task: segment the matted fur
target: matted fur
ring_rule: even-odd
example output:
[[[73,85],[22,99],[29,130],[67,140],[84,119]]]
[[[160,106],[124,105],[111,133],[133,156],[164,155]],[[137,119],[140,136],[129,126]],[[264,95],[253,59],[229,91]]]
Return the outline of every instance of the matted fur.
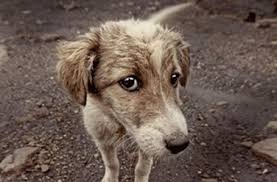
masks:
[[[135,182],[147,182],[152,164],[152,158],[159,157],[170,154],[166,147],[165,141],[173,141],[177,144],[182,142],[188,136],[186,120],[180,108],[179,85],[175,89],[170,82],[171,75],[177,72],[181,75],[179,81],[180,85],[185,86],[189,71],[189,56],[188,43],[185,42],[180,34],[164,27],[157,23],[151,21],[131,20],[126,21],[108,22],[97,28],[93,28],[87,33],[74,41],[66,42],[61,43],[58,48],[58,53],[59,61],[57,65],[58,78],[63,84],[70,94],[78,103],[82,105],[85,127],[94,140],[101,153],[105,166],[105,174],[102,182],[117,182],[119,173],[119,165],[116,153],[116,149],[118,145],[126,135],[134,139],[139,148],[139,160],[135,172]],[[135,75],[140,80],[140,89],[133,92],[128,92],[120,86],[119,81],[129,76]]]

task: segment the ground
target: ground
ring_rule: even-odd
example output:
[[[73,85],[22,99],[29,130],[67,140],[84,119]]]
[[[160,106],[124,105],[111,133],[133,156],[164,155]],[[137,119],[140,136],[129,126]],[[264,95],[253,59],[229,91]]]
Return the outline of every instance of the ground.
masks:
[[[200,9],[194,8],[174,18],[171,23],[191,43],[192,72],[187,90],[182,93],[182,98],[185,102],[183,110],[189,124],[189,129],[192,140],[190,147],[182,154],[175,158],[165,159],[156,162],[151,173],[150,181],[161,182],[196,182],[211,178],[217,181],[262,182],[277,182],[277,167],[264,159],[255,155],[251,149],[241,142],[253,143],[275,135],[264,133],[263,129],[267,122],[277,119],[277,46],[270,43],[277,40],[277,25],[272,25],[266,28],[257,28],[255,23],[244,21],[250,11],[256,13],[256,19],[270,18],[274,17],[272,4],[270,0],[261,1],[257,0],[203,0],[199,2]],[[22,147],[31,146],[38,147],[40,151],[33,155],[29,165],[19,172],[10,174],[1,174],[0,181],[7,182],[19,181],[72,182],[100,181],[104,171],[102,162],[96,147],[85,132],[82,122],[79,107],[70,100],[56,81],[55,67],[57,60],[55,53],[56,39],[70,39],[89,30],[89,26],[96,26],[105,21],[123,19],[134,17],[145,17],[152,12],[168,5],[180,3],[180,0],[162,0],[158,1],[134,0],[126,1],[109,0],[105,1],[95,0],[79,0],[73,1],[27,0],[13,0],[0,2],[0,47],[3,53],[0,62],[0,161],[17,149]],[[133,181],[133,172],[137,154],[131,150],[120,150],[121,171],[120,178],[123,182]]]

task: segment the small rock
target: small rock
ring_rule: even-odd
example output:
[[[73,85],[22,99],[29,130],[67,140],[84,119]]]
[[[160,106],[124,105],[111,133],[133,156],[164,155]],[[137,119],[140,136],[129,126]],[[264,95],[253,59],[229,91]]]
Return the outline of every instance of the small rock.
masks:
[[[56,41],[63,38],[64,37],[58,34],[52,33],[45,33],[47,34],[42,34],[44,35],[40,36],[40,40],[44,41],[45,42],[51,42]]]
[[[43,173],[48,172],[50,168],[49,165],[44,164],[40,166],[41,170]]]
[[[206,146],[208,145],[204,142],[201,142],[200,145],[205,147]]]
[[[202,177],[201,182],[218,182],[218,180],[214,178],[203,178]]]
[[[24,123],[22,122],[28,122],[33,120],[34,118],[31,114],[27,114],[27,115],[15,118],[15,121],[20,122]]]
[[[99,156],[99,153],[96,153],[93,155],[96,160]]]
[[[29,10],[25,10],[21,12],[21,13],[26,15],[31,13],[31,11]]]
[[[21,170],[23,168],[27,165],[28,161],[34,153],[38,151],[39,148],[37,147],[24,147],[22,148],[16,149],[13,153],[4,158],[0,164],[0,169],[2,169],[4,173],[8,172]]]
[[[271,121],[266,125],[265,129],[269,129],[272,130],[277,131],[277,121]]]
[[[220,101],[215,104],[218,106],[223,106],[228,104],[228,102],[226,101]]]
[[[9,25],[10,24],[9,21],[5,20],[7,21],[3,21],[4,26],[5,25]]]
[[[49,115],[49,112],[47,108],[45,107],[41,107],[35,111],[34,116],[36,119],[44,118],[45,117]]]
[[[269,174],[271,172],[267,169],[264,169],[262,172],[262,174]]]
[[[21,178],[26,181],[28,180],[28,177],[24,174],[23,175],[22,173]]]
[[[253,146],[253,142],[251,141],[243,141],[245,142],[241,142],[241,145],[247,148],[251,148]]]
[[[42,20],[38,19],[34,22],[38,25],[42,25],[44,22]]]
[[[0,66],[9,59],[7,48],[5,45],[1,45],[0,43]]]
[[[122,3],[121,1],[119,4],[119,7],[123,7],[124,5],[123,1]]]
[[[266,159],[270,162],[276,165],[277,165],[277,138],[269,138],[271,139],[266,139],[257,143],[252,146],[252,149],[257,156],[260,156]]]
[[[275,46],[277,45],[277,41],[272,41],[271,40],[270,45]]]
[[[130,1],[131,2],[127,2],[128,7],[129,6],[133,6],[134,4],[134,2]]]
[[[251,164],[250,167],[257,170],[261,168],[261,166],[258,166],[260,165],[253,163],[255,164]]]
[[[45,164],[48,159],[47,153],[48,153],[46,150],[42,149],[39,154],[38,157],[38,163],[41,164]]]

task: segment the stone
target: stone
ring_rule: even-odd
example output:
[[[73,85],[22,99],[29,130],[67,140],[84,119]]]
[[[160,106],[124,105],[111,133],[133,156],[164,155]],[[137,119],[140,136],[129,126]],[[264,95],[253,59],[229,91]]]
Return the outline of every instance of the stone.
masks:
[[[251,148],[253,146],[253,142],[251,141],[245,141],[241,142],[241,145],[247,148]]]
[[[204,142],[201,142],[200,145],[206,147],[208,145]]]
[[[49,165],[44,164],[40,166],[42,172],[44,173],[48,172],[50,168]]]
[[[201,182],[218,182],[218,180],[214,178],[203,178],[202,177]]]
[[[0,43],[0,66],[5,62],[7,61],[9,57],[8,54],[7,47],[5,45],[1,45]]]
[[[22,148],[16,149],[13,153],[5,157],[0,164],[0,169],[5,173],[7,172],[18,171],[25,167],[28,163],[28,161],[32,156],[33,154],[37,152],[39,148],[37,147],[24,147]]]
[[[45,107],[42,107],[38,108],[38,109],[33,112],[35,113],[33,113],[35,118],[38,119],[44,118],[45,117],[49,115],[49,110]]]
[[[220,101],[215,104],[218,106],[223,106],[228,104],[228,102],[226,101]]]
[[[268,130],[268,129],[272,130],[277,131],[277,121],[271,121],[266,125],[265,129]]]
[[[30,122],[30,121],[34,120],[34,117],[30,114],[28,114],[23,116],[17,117],[16,116],[15,121],[18,122],[22,123],[26,122]]]
[[[99,153],[95,153],[93,156],[95,157],[93,158],[97,158],[95,159],[99,158]]]
[[[271,139],[266,139],[257,143],[255,143],[252,147],[252,149],[256,155],[262,157],[266,159],[270,162],[276,165],[277,165],[277,138],[269,138]]]
[[[26,15],[31,13],[31,11],[29,10],[23,10],[21,13]]]
[[[272,41],[271,40],[270,45],[275,46],[277,45],[277,41]]]

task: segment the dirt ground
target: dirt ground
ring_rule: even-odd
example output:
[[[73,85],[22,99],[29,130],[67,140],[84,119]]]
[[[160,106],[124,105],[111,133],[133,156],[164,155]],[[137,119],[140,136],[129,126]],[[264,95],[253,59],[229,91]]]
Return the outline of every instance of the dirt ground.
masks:
[[[172,20],[171,24],[175,26],[191,44],[192,72],[188,88],[182,94],[185,101],[183,111],[189,123],[189,129],[192,140],[190,147],[182,154],[175,158],[166,159],[156,162],[151,174],[150,181],[157,182],[199,182],[207,178],[212,178],[224,182],[277,182],[277,167],[257,156],[248,148],[240,143],[247,141],[256,142],[269,137],[263,130],[268,121],[277,120],[277,47],[269,43],[277,39],[277,25],[272,25],[266,28],[257,28],[254,23],[243,21],[250,11],[255,13],[257,19],[274,17],[271,0],[202,0],[199,5],[202,9],[192,8]],[[39,0],[1,0],[0,7],[0,45],[6,47],[8,54],[8,60],[0,63],[0,161],[6,156],[18,148],[26,146],[36,146],[40,148],[39,153],[33,156],[32,163],[22,171],[16,174],[1,175],[0,181],[7,182],[17,182],[24,181],[37,182],[41,181],[50,182],[96,182],[100,181],[104,171],[102,162],[98,152],[83,127],[78,106],[72,102],[57,83],[55,79],[55,66],[57,61],[55,54],[56,39],[72,39],[77,35],[87,31],[90,26],[96,26],[105,21],[110,20],[126,19],[132,17],[145,17],[152,12],[168,5],[180,3],[180,0],[163,0],[157,1],[137,0],[108,0],[104,1],[96,0],[76,0],[72,5],[71,1]],[[133,181],[133,173],[136,156],[134,152],[120,150],[121,169],[120,178],[123,182]],[[41,165],[47,165],[49,169],[42,172]]]

